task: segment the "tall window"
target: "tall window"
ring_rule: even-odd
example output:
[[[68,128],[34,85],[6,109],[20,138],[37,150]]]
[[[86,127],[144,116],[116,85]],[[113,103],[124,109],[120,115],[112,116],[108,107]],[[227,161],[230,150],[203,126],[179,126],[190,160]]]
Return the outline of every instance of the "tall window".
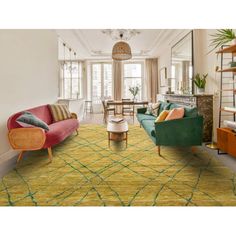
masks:
[[[141,63],[124,63],[124,73],[123,77],[124,83],[123,97],[126,98],[133,98],[133,97],[129,90],[130,87],[138,86],[141,89],[136,97],[139,101],[140,100],[142,99],[142,87],[143,69],[143,64]]]
[[[111,99],[112,97],[112,64],[110,63],[93,63],[92,66],[92,98],[95,103],[99,103],[104,99]]]
[[[62,62],[62,66],[61,77],[62,78],[61,85],[61,94],[63,98],[72,99],[70,98],[74,99],[81,98],[81,93],[82,73],[82,63],[78,61],[75,61],[71,62],[65,62],[67,63]]]

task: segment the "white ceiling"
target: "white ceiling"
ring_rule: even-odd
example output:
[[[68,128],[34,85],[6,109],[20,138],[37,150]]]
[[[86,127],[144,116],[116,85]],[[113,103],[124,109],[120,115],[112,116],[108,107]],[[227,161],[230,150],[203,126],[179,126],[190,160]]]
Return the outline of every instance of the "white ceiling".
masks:
[[[72,29],[70,30],[56,30],[59,37],[70,47],[77,53],[77,59],[111,59],[112,48],[116,41],[112,40],[110,36],[103,33],[101,29]],[[185,30],[171,29],[138,29],[140,34],[133,36],[128,42],[131,47],[133,58],[145,58],[157,56],[164,48],[167,44],[171,44],[174,38],[180,34]],[[64,60],[64,52],[62,44],[59,48],[59,59]],[[70,58],[68,52],[66,58]]]

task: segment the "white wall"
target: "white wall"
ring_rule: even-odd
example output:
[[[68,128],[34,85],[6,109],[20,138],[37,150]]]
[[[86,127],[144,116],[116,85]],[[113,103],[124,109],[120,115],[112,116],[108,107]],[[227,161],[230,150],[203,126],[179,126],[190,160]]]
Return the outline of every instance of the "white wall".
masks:
[[[14,154],[11,150],[7,137],[7,128],[6,126],[9,116],[19,111],[48,103],[53,103],[57,100],[58,90],[58,59],[57,36],[55,32],[51,30],[0,30],[0,112],[0,161],[6,157],[8,157]]]

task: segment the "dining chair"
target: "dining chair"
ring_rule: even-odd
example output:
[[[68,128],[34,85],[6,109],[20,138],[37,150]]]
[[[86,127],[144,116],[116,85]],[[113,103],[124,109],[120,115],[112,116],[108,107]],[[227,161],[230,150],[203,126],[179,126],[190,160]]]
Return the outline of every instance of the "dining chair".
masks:
[[[127,113],[128,115],[133,117],[133,121],[134,119],[134,101],[130,99],[124,98],[126,99],[122,99],[122,114],[124,117]]]
[[[105,124],[107,121],[107,117],[111,111],[112,113],[113,111],[114,116],[116,114],[115,109],[114,107],[108,107],[106,101],[104,100],[102,100],[102,102],[104,114],[103,119]]]

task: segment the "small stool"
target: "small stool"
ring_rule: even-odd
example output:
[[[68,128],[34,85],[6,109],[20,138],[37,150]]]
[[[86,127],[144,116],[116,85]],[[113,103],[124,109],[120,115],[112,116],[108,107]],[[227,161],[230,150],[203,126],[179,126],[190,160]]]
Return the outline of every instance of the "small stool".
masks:
[[[84,113],[90,112],[88,113],[93,113],[93,109],[92,102],[91,100],[85,100]]]

